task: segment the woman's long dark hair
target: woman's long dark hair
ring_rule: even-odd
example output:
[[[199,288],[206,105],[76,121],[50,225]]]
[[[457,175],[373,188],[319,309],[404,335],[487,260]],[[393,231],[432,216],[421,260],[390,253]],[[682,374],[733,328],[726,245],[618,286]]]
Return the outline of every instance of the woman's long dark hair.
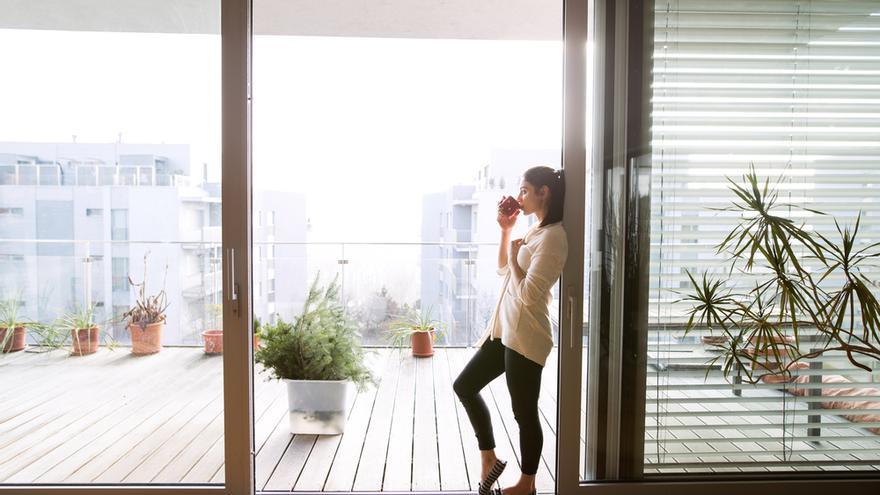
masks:
[[[537,190],[544,186],[548,186],[550,196],[548,212],[540,225],[542,227],[562,221],[565,191],[565,186],[564,173],[562,169],[556,170],[550,167],[544,166],[536,166],[525,171],[522,178]]]

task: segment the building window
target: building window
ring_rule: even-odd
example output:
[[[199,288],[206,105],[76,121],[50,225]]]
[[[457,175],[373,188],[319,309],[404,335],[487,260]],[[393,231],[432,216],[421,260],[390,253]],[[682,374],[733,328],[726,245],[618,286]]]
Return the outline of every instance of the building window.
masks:
[[[103,214],[103,209],[99,208],[87,208],[86,211],[86,216],[89,217],[95,217],[102,216]]]
[[[113,209],[111,212],[111,240],[128,240],[128,213],[127,209]]]
[[[23,216],[23,208],[6,207],[2,207],[0,210],[0,215],[11,216]]]
[[[128,288],[129,262],[128,258],[122,257],[112,257],[112,291],[126,291]]]
[[[275,225],[275,214],[276,214],[275,210],[271,210],[269,213],[269,217],[268,219],[270,227]]]

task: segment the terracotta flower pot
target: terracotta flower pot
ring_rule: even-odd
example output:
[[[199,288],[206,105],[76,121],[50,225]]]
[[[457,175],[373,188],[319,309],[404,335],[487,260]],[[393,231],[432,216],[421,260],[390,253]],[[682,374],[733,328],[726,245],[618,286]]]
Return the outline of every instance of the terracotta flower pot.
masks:
[[[23,350],[26,345],[26,333],[24,327],[15,327],[13,330],[13,334],[7,342],[7,334],[8,328],[0,328],[0,344],[4,343],[2,350],[3,353],[15,352]]]
[[[420,357],[428,357],[432,356],[434,352],[433,347],[434,334],[435,334],[434,330],[429,331],[414,331],[412,334],[412,350],[413,356]]]
[[[253,346],[255,350],[259,348],[260,346],[260,338],[258,334],[254,334],[253,339]]]
[[[99,349],[99,327],[93,327],[91,328],[85,328],[74,330],[73,333],[72,350],[71,355],[78,356],[93,354]]]
[[[130,324],[129,328],[131,335],[132,342],[131,353],[135,355],[144,355],[158,353],[161,349],[161,338],[164,322],[159,322],[142,327],[136,324]]]
[[[207,354],[222,354],[223,350],[223,330],[207,330],[201,333],[204,340],[204,352]]]

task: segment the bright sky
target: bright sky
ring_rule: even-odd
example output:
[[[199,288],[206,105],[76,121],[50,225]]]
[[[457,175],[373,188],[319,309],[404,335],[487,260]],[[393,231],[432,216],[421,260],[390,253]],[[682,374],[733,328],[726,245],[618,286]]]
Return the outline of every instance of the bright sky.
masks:
[[[309,240],[419,241],[421,195],[471,181],[493,148],[555,148],[561,141],[562,46],[560,42],[334,38],[259,37],[254,45],[254,175],[256,187],[305,193],[313,227]],[[124,143],[190,143],[194,166],[204,162],[219,170],[220,132],[220,36],[197,35],[0,30],[0,46],[18,48],[0,50],[0,63],[4,68],[0,91],[0,141],[69,142],[75,134],[79,142],[115,142],[120,132]]]

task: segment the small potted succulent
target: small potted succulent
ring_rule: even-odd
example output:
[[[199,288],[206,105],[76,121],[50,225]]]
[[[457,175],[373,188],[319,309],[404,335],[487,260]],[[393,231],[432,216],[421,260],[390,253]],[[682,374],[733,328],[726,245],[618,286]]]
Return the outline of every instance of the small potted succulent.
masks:
[[[84,307],[77,307],[72,311],[63,315],[55,322],[53,326],[57,333],[61,335],[71,335],[72,345],[71,355],[76,356],[81,356],[93,354],[97,351],[100,345],[100,328],[94,318],[95,308],[95,304],[91,304]]]
[[[19,298],[11,298],[0,301],[0,352],[5,353],[15,352],[23,350],[26,346],[26,328],[31,322],[22,319],[18,313],[19,307]]]
[[[339,299],[339,286],[335,280],[325,288],[320,287],[317,276],[308,293],[302,313],[289,322],[280,318],[273,324],[262,323],[259,330],[263,345],[255,351],[255,361],[275,378],[283,380],[287,386],[290,432],[296,434],[341,434],[344,430],[349,393],[352,383],[361,388],[375,381],[364,361],[365,356],[356,328],[346,317],[344,308]]]
[[[135,355],[145,355],[157,353],[162,349],[161,338],[166,319],[165,312],[169,305],[164,288],[154,295],[146,296],[146,289],[147,253],[144,257],[144,280],[140,283],[135,283],[131,277],[128,278],[130,285],[138,288],[138,295],[134,305],[122,315],[126,322],[131,334],[131,353]]]
[[[390,324],[388,332],[391,343],[394,347],[401,348],[408,344],[411,344],[413,357],[431,357],[434,352],[433,344],[440,335],[444,332],[442,323],[432,317],[432,309],[424,311],[412,310]]]

